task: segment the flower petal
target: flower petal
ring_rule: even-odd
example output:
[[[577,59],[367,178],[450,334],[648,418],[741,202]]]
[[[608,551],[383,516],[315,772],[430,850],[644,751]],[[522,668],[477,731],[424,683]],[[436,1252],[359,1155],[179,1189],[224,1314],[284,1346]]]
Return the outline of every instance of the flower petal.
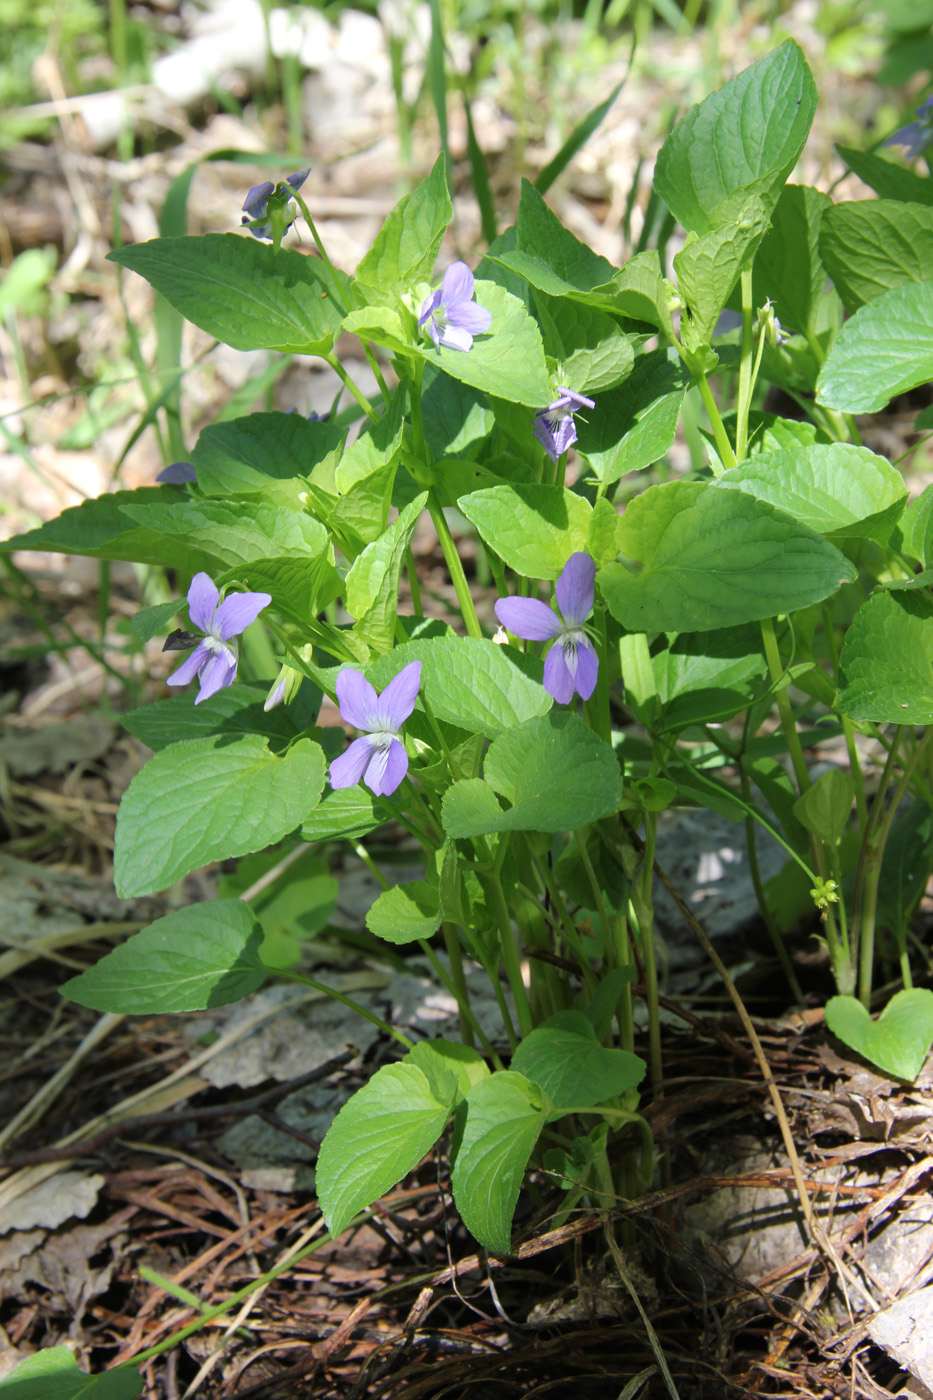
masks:
[[[472,347],[474,337],[467,331],[446,323],[442,329],[436,342],[438,349],[442,346],[464,352],[468,352]],[[434,326],[433,320],[430,326]]]
[[[242,633],[271,601],[271,595],[264,592],[247,592],[228,596],[216,610],[213,621],[212,633],[226,640]]]
[[[568,666],[567,660],[561,640],[557,640],[551,648],[545,660],[543,681],[545,690],[559,703],[566,704],[571,701],[575,688],[575,679]]]
[[[196,470],[192,464],[185,462],[176,462],[168,465],[159,472],[156,478],[157,483],[177,485],[196,482]]]
[[[544,410],[535,416],[533,426],[534,436],[543,447],[552,461],[556,462],[560,454],[552,428]]]
[[[589,700],[595,688],[598,674],[598,658],[594,648],[587,639],[578,644],[577,653],[577,670],[575,680],[575,687],[578,694],[585,700]]]
[[[340,789],[354,786],[358,783],[369,766],[373,751],[371,741],[366,735],[353,741],[345,752],[331,763],[329,773],[330,784],[333,789]]]
[[[475,289],[474,276],[467,264],[461,261],[456,261],[448,266],[443,277],[441,291],[441,304],[449,308],[457,303],[470,301],[473,297]]]
[[[206,573],[200,572],[193,577],[187,596],[190,620],[204,633],[210,632],[214,613],[219,599],[219,593],[217,587]]]
[[[556,599],[565,624],[569,628],[578,627],[590,614],[594,605],[594,583],[596,568],[595,562],[588,553],[581,551],[571,555],[556,584]]]
[[[420,684],[421,676],[421,661],[414,661],[405,666],[393,679],[379,697],[376,707],[380,728],[391,731],[396,731],[412,713]]]
[[[423,305],[421,314],[417,323],[419,328],[423,326],[428,319],[439,306],[441,301],[442,292],[440,288],[425,300]],[[436,333],[432,330],[432,336]]]
[[[466,302],[453,305],[447,309],[447,316],[448,324],[467,331],[474,335],[482,334],[489,329],[492,319],[492,313],[486,308],[474,302]]]
[[[206,643],[202,641],[198,645],[185,660],[166,680],[166,684],[172,686],[186,685],[198,674],[202,666],[206,666],[212,654]]]
[[[260,218],[265,212],[269,196],[273,193],[275,187],[273,181],[264,181],[250,189],[242,206],[243,211],[247,214],[250,220]]]
[[[558,386],[558,391],[561,397],[550,406],[554,408],[568,408],[575,412],[584,407],[591,409],[595,408],[595,401],[584,395],[570,389],[565,386]]]
[[[382,795],[383,788],[389,757],[389,747],[382,745],[371,745],[371,756],[363,777],[363,781],[375,795]]]
[[[554,423],[551,429],[555,450],[558,457],[567,451],[576,443],[578,436],[575,421],[570,414]]]
[[[387,751],[382,751],[379,755],[380,759],[384,756],[384,761],[379,764],[379,773],[376,772],[376,754],[366,774],[366,782],[377,796],[387,796],[392,794],[402,782],[407,773],[409,764],[408,756],[402,744],[394,738]]]
[[[195,700],[196,705],[209,698],[223,688],[233,683],[237,669],[237,654],[228,644],[216,649],[200,673],[200,686],[199,693]]]
[[[497,619],[516,636],[528,640],[538,641],[547,640],[559,636],[563,629],[562,623],[552,609],[538,599],[510,597],[497,599],[494,606]]]
[[[336,692],[341,718],[354,727],[368,732],[378,727],[377,712],[377,693],[361,672],[352,668],[346,668],[338,674],[336,682]]]
[[[301,171],[296,172],[286,177],[286,183],[294,190],[299,190],[309,175],[311,166]]]

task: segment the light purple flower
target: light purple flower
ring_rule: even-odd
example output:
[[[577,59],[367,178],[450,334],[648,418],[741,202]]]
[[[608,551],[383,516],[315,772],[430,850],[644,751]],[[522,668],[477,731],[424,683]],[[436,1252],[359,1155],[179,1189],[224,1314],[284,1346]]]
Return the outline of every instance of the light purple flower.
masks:
[[[908,158],[914,159],[933,142],[933,95],[931,95],[921,107],[915,110],[918,120],[910,123],[896,132],[884,142],[884,146],[898,146],[903,147]]]
[[[596,565],[589,553],[580,551],[571,555],[557,582],[555,590],[560,616],[540,600],[516,597],[499,598],[494,605],[497,618],[514,636],[533,641],[554,640],[544,663],[544,688],[561,704],[569,703],[575,691],[585,700],[589,699],[595,688],[598,670],[598,657],[582,626],[593,608]]]
[[[546,408],[538,411],[534,420],[534,434],[554,463],[578,440],[573,414],[583,407],[595,408],[594,400],[559,385],[559,397]]]
[[[157,483],[179,485],[197,482],[196,471],[192,463],[182,462],[176,462],[168,465],[161,470],[156,478]]]
[[[475,286],[473,274],[465,263],[458,261],[451,264],[444,273],[442,284],[424,303],[418,323],[419,328],[427,325],[428,332],[438,350],[442,346],[463,351],[472,349],[473,337],[488,331],[492,318],[491,312],[473,301]]]
[[[298,209],[296,205],[288,201],[286,187],[296,191],[301,187],[310,172],[310,167],[287,176],[283,182],[265,181],[251,188],[242,207],[244,212],[241,222],[256,238],[269,238],[273,236],[272,223],[261,223],[269,211],[269,201],[273,199],[273,206],[278,205],[284,214],[282,233],[286,232],[298,216]]]
[[[342,670],[336,679],[336,691],[341,717],[355,728],[367,731],[363,736],[353,741],[345,753],[331,763],[329,776],[332,789],[353,787],[362,779],[376,796],[388,796],[397,789],[408,771],[408,757],[397,732],[413,711],[421,677],[421,662],[408,663],[379,695],[360,671],[350,668]]]
[[[197,676],[200,684],[196,705],[235,681],[238,658],[236,639],[271,601],[271,595],[263,592],[249,592],[231,595],[220,603],[218,588],[206,573],[200,571],[192,580],[187,597],[191,622],[205,635],[190,656],[166,681],[169,686],[185,685]]]

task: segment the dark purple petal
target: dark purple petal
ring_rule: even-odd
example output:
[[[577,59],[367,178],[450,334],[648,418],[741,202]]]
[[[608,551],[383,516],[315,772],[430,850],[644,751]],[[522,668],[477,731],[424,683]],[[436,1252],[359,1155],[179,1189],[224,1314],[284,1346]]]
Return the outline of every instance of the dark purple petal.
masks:
[[[514,597],[496,599],[494,607],[498,620],[516,636],[526,640],[541,641],[557,637],[563,630],[562,623],[552,609],[538,599]]]
[[[310,166],[302,171],[296,172],[286,177],[286,183],[294,190],[299,190],[307,178],[310,173]]]
[[[472,300],[475,288],[474,276],[467,264],[461,261],[456,261],[448,266],[443,277],[441,291],[441,304],[449,308],[455,304]]]
[[[560,454],[551,425],[546,415],[546,410],[535,415],[533,426],[534,436],[544,448],[551,460],[556,462]]]
[[[599,665],[598,658],[594,648],[588,640],[584,639],[577,645],[577,671],[575,681],[576,690],[584,700],[588,700],[592,695],[596,685]]]
[[[206,643],[202,641],[186,659],[167,679],[166,684],[173,686],[187,685],[209,661],[211,653]]]
[[[200,572],[193,577],[187,596],[190,620],[204,633],[210,632],[214,614],[219,598],[219,593],[217,587],[206,573]]]
[[[275,187],[272,181],[264,181],[250,189],[242,206],[243,210],[251,221],[261,217],[265,214],[269,196],[273,193]]]
[[[595,562],[589,554],[581,551],[571,555],[556,584],[556,599],[565,624],[569,628],[576,628],[590,615],[594,604],[594,583],[596,568]]]
[[[388,749],[376,750],[365,775],[365,782],[377,796],[389,796],[396,790],[408,772],[408,756],[402,744],[397,739],[392,739]]]
[[[378,728],[377,709],[378,698],[375,689],[358,670],[347,668],[339,673],[336,682],[336,693],[341,717],[355,728],[368,731]]]
[[[355,786],[359,782],[370,763],[373,751],[371,741],[367,735],[354,740],[346,751],[331,763],[329,773],[331,787],[337,789]]]
[[[492,314],[488,309],[473,302],[466,302],[453,305],[447,309],[447,318],[449,325],[468,331],[473,335],[483,334],[489,329],[492,319]]]
[[[577,430],[573,417],[569,415],[552,424],[551,432],[554,446],[557,457],[562,455],[577,442]]]
[[[423,305],[421,315],[418,321],[418,328],[422,327],[428,319],[439,306],[441,301],[441,289],[439,288],[430,296],[425,301]]]
[[[192,464],[185,462],[178,462],[167,465],[155,478],[158,483],[179,485],[196,482],[196,470]]]
[[[376,710],[381,728],[396,732],[413,711],[421,679],[421,661],[414,661],[405,666],[393,679],[384,690],[377,703]]]
[[[213,633],[227,640],[242,633],[271,601],[271,595],[264,592],[246,592],[228,596],[216,610],[213,623]]]
[[[199,704],[235,681],[237,666],[237,656],[233,648],[226,646],[215,651],[200,673],[200,688],[194,704]]]
[[[567,659],[560,638],[552,646],[545,660],[543,681],[545,690],[559,703],[566,704],[571,701],[575,688],[575,678],[568,666]]]

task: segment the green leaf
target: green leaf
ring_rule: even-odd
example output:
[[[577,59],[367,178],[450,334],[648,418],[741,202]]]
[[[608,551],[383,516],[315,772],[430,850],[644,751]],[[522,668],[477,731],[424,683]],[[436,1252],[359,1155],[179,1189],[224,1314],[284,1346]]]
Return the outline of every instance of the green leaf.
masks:
[[[933,812],[925,802],[915,802],[898,818],[887,839],[878,890],[877,918],[881,925],[891,929],[901,944],[905,942],[911,921],[926,887],[933,862]]]
[[[167,486],[116,492],[89,500],[76,507],[68,508],[57,518],[33,530],[0,542],[0,551],[7,552],[23,549],[82,555],[86,557],[162,565],[192,574],[200,570],[214,567],[214,557],[187,539],[170,540],[157,536],[123,512],[125,507],[148,509],[179,504],[179,490],[174,487]]]
[[[453,1075],[456,1083],[454,1106],[464,1099],[472,1086],[491,1073],[477,1050],[460,1043],[438,1039],[418,1042],[405,1058],[405,1063],[417,1066],[433,1085],[438,1078],[441,1082],[437,1089],[443,1088],[446,1076]],[[444,1094],[436,1090],[438,1098],[443,1098]]]
[[[826,1005],[825,1014],[827,1026],[846,1045],[886,1073],[904,1080],[913,1081],[920,1073],[933,1040],[933,992],[925,988],[902,990],[894,995],[877,1020],[873,1021],[862,1003],[852,996],[834,996]]]
[[[539,1090],[522,1075],[512,1071],[498,1071],[473,1086],[457,1113],[452,1151],[452,1183],[455,1201],[464,1223],[477,1240],[493,1253],[509,1254],[511,1246],[511,1226],[524,1172],[545,1118]]]
[[[388,942],[398,945],[431,938],[440,926],[441,916],[439,896],[436,888],[424,881],[412,880],[381,893],[366,915],[366,925],[370,932]]]
[[[269,752],[267,738],[254,734],[232,739],[222,734],[180,742],[156,754],[132,781],[120,805],[116,828],[114,881],[121,899],[163,890],[194,869],[214,861],[253,852],[282,839],[300,825],[310,809],[317,805],[323,784],[325,764],[321,747],[307,739],[298,740],[281,758]]]
[[[667,648],[653,652],[651,664],[657,694],[665,708],[657,723],[663,729],[675,731],[693,724],[725,721],[749,704],[760,687],[757,683],[767,669],[759,629],[751,623],[741,627],[727,628],[705,633],[683,633],[669,638]]]
[[[167,631],[169,625],[184,605],[179,599],[144,609],[134,615],[129,624],[135,636],[144,643]]]
[[[426,443],[434,460],[457,456],[470,456],[480,448],[491,434],[495,421],[494,414],[483,393],[450,377],[433,366],[427,366],[424,372],[421,404]]]
[[[339,1235],[357,1212],[371,1204],[405,1177],[434,1145],[446,1126],[454,1102],[455,1082],[451,1076],[449,1098],[439,1099],[424,1072],[416,1064],[406,1063],[383,1066],[340,1110],[322,1142],[316,1168],[316,1184],[325,1221],[332,1236]]]
[[[138,1372],[122,1369],[91,1376],[80,1371],[72,1350],[65,1345],[43,1349],[26,1359],[0,1381],[0,1397],[4,1400],[136,1400],[143,1390],[143,1380]]]
[[[493,314],[490,331],[474,340],[471,351],[463,352],[448,348],[436,348],[423,334],[415,348],[427,364],[448,374],[464,383],[494,396],[533,408],[541,407],[551,401],[551,385],[539,329],[522,302],[492,282],[477,281],[475,301]]]
[[[924,488],[920,495],[909,501],[899,522],[899,527],[902,543],[901,550],[924,566],[928,566],[933,559],[933,484]]]
[[[393,644],[397,611],[399,581],[407,549],[427,499],[426,491],[414,499],[380,537],[367,546],[355,561],[346,577],[346,609],[356,622],[355,633],[370,647],[378,653],[388,652]]]
[[[804,827],[823,841],[835,846],[847,826],[855,796],[855,784],[850,775],[835,767],[820,774],[811,787],[796,800],[793,810],[794,814]]]
[[[841,713],[855,720],[925,725],[933,721],[933,606],[923,595],[902,590],[895,592],[879,589],[860,607],[847,632],[840,660],[840,688],[835,702]]]
[[[933,280],[906,284],[883,293],[857,311],[845,324],[831,346],[817,383],[817,401],[824,406],[852,413],[874,413],[884,408],[891,399],[933,378],[933,284]]]
[[[322,524],[307,514],[262,502],[255,503],[246,514],[235,503],[189,500],[169,504],[125,504],[123,515],[155,536],[189,543],[223,568],[236,569],[255,562],[260,564],[295,553],[307,559],[318,556],[327,545],[327,534]]]
[[[549,710],[553,702],[541,683],[543,668],[540,661],[486,639],[441,637],[414,641],[396,648],[365,671],[368,679],[380,691],[409,661],[422,661],[421,691],[437,720],[491,738]]]
[[[847,311],[853,313],[885,292],[909,282],[933,280],[933,206],[888,200],[842,203],[830,206],[824,217],[820,245],[823,260]]]
[[[407,289],[420,280],[431,277],[445,230],[453,215],[447,184],[445,156],[441,153],[436,160],[430,175],[409,195],[400,200],[388,216],[371,247],[357,267],[354,284],[370,302],[388,300],[392,293]]]
[[[593,509],[583,497],[561,486],[540,484],[528,485],[502,485],[475,491],[457,501],[458,508],[476,528],[482,538],[507,566],[525,578],[557,579],[572,553],[586,548]]]
[[[908,498],[903,476],[885,459],[867,449],[841,443],[817,444],[758,454],[720,476],[714,489],[737,489],[767,502],[818,533],[833,538],[856,537],[886,541]]]
[[[702,631],[731,626],[803,608],[833,594],[843,582],[854,580],[855,570],[843,554],[814,532],[745,493],[697,483],[673,482],[649,488],[630,502],[619,528],[619,549],[626,557],[643,560],[644,567],[637,576],[620,564],[608,564],[598,575],[598,584],[613,616],[631,631]]]
[[[549,1122],[576,1108],[592,1106],[636,1088],[644,1076],[647,1066],[640,1057],[626,1051],[603,1046],[597,1038],[593,1023],[582,1011],[562,1011],[548,1018],[523,1039],[512,1057],[511,1067],[542,1087],[556,1112],[549,1114]]]
[[[790,39],[744,71],[687,113],[668,137],[658,157],[654,180],[655,190],[684,228],[704,233],[717,226],[717,208],[740,189],[755,189],[771,208],[801,154],[819,100],[815,84],[801,48]]]
[[[259,732],[268,738],[272,747],[284,747],[314,722],[321,699],[320,692],[307,681],[303,685],[300,702],[279,706],[266,713],[262,707],[269,693],[268,685],[237,682],[196,705],[189,694],[176,694],[120,716],[122,726],[152,750],[162,750],[181,740],[200,738],[210,734],[241,735]]]
[[[659,350],[637,357],[631,376],[619,388],[600,396],[597,414],[580,425],[577,451],[582,455],[599,483],[611,484],[622,476],[649,466],[664,456],[674,442],[681,406],[690,377],[675,350]]]
[[[238,899],[220,899],[182,909],[158,920],[109,952],[93,967],[61,986],[61,994],[94,1010],[139,1015],[201,1010],[234,1002],[257,990],[265,980],[267,970],[258,956],[264,933],[253,911]]]
[[[667,341],[673,342],[675,338],[670,306],[673,287],[662,275],[659,255],[657,249],[650,249],[633,255],[612,278],[611,303],[614,310],[629,318],[657,326],[664,334]]]
[[[597,308],[564,298],[547,297],[543,292],[535,296],[535,304],[542,330],[545,352],[562,365],[558,373],[560,384],[590,395],[617,384],[631,373],[634,362],[634,355],[630,339],[621,330],[613,318]]]
[[[384,823],[391,815],[391,809],[386,805],[387,799],[376,799],[361,785],[351,788],[325,791],[319,803],[304,817],[301,828],[302,838],[307,841],[327,841],[335,839],[358,840]]]
[[[618,811],[622,796],[622,779],[614,752],[576,715],[569,712],[552,712],[508,730],[491,744],[484,764],[484,779],[467,779],[454,783],[443,798],[442,819],[447,836],[457,839],[501,831],[567,831]],[[501,806],[496,794],[510,804],[506,810]]]
[[[787,185],[782,191],[772,215],[771,227],[764,237],[756,255],[753,273],[753,304],[758,309],[770,298],[783,326],[805,334],[817,334],[817,307],[824,294],[827,272],[821,257],[826,216],[832,217],[836,207],[825,193],[808,186]]]
[[[255,912],[264,933],[259,951],[260,962],[268,969],[288,969],[301,959],[303,941],[313,937],[327,927],[336,907],[339,888],[326,860],[315,857],[310,848],[287,841],[239,859],[233,873],[219,876],[217,883],[218,898],[241,898],[259,882],[259,891],[250,895],[248,906]],[[273,871],[278,873],[270,885],[262,880]]]
[[[316,466],[339,447],[346,434],[345,430],[325,422],[310,422],[298,413],[271,412],[254,414],[209,426],[202,431],[192,454],[199,488],[206,496],[262,496],[264,503],[297,506],[307,477]]]
[[[517,221],[517,250],[537,261],[544,253],[546,265],[566,287],[589,291],[610,282],[617,270],[608,260],[598,255],[574,236],[548,207],[540,191],[523,179]],[[530,276],[528,280],[539,290],[559,295],[546,286],[539,286]]]
[[[770,207],[758,194],[730,201],[730,215],[698,238],[688,239],[684,249],[673,258],[679,292],[689,312],[691,343],[708,345],[712,339],[717,321],[743,269],[748,267],[769,225]]]
[[[115,250],[108,255],[108,259],[140,274],[179,312],[210,335],[238,350],[270,349],[288,353],[323,354],[330,350],[345,311],[346,279],[336,282],[324,264],[318,259],[280,248],[237,234],[208,234],[200,236],[156,239]]]
[[[933,182],[927,177],[874,153],[837,145],[837,152],[849,168],[866,184],[882,198],[908,203],[933,204]]]

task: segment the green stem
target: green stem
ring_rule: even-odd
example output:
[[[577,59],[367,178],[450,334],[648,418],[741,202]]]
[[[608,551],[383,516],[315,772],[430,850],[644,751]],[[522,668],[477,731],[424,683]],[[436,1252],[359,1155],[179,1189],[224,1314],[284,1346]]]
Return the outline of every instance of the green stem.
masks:
[[[510,987],[515,1001],[521,1037],[527,1036],[533,1028],[530,1004],[522,975],[518,949],[509,912],[498,873],[494,873],[486,877],[487,888],[492,892],[499,932],[500,949]]]
[[[379,416],[366,397],[353,380],[336,356],[332,352],[321,357],[337,374],[364,413],[375,423],[379,423]]]
[[[464,625],[469,636],[482,639],[482,631],[460,558],[442,508],[432,487],[428,495],[428,509],[437,534],[457,597]]]
[[[718,454],[724,466],[720,467],[718,463],[710,462],[714,476],[721,476],[724,469],[736,466],[736,457],[708,382],[704,375],[695,372],[694,379],[707,412]]]
[[[782,936],[767,901],[758,860],[756,822],[749,812],[744,821],[750,875],[761,915],[795,1003],[800,1006],[804,1005],[804,999],[798,979]],[[751,807],[751,790],[750,781],[741,761],[738,766],[743,799]]]
[[[357,1002],[335,989],[308,976],[289,969],[275,968],[270,970],[286,978],[306,985],[320,992],[343,1005],[374,1025],[384,1033],[404,1046],[406,1050],[414,1049],[414,1043],[402,1032]]]
[[[850,772],[855,785],[856,805],[860,828],[863,832],[868,819],[868,807],[862,768],[855,739],[855,732],[851,721],[846,715],[839,715],[842,727],[850,766]],[[821,608],[825,635],[834,677],[838,688],[839,680],[839,655],[831,609],[828,603],[824,603]]]
[[[335,287],[340,285],[340,275],[335,268],[328,255],[306,203],[298,191],[294,191],[292,196],[298,204],[307,225],[315,243],[322,261],[328,269]],[[340,309],[346,314],[351,308],[341,306]]]
[[[413,554],[410,547],[406,548],[405,561],[406,573],[412,598],[412,603],[415,615],[419,617],[423,616],[423,608],[421,594],[420,583]]]
[[[391,392],[386,382],[371,343],[365,341],[361,341],[364,353],[372,371],[386,406],[389,407],[391,402]]]
[[[742,462],[746,456],[748,436],[748,421],[753,385],[752,361],[753,351],[753,338],[752,273],[750,268],[741,272],[742,322],[741,355],[739,369],[736,408],[736,439],[735,454],[736,462]]]

